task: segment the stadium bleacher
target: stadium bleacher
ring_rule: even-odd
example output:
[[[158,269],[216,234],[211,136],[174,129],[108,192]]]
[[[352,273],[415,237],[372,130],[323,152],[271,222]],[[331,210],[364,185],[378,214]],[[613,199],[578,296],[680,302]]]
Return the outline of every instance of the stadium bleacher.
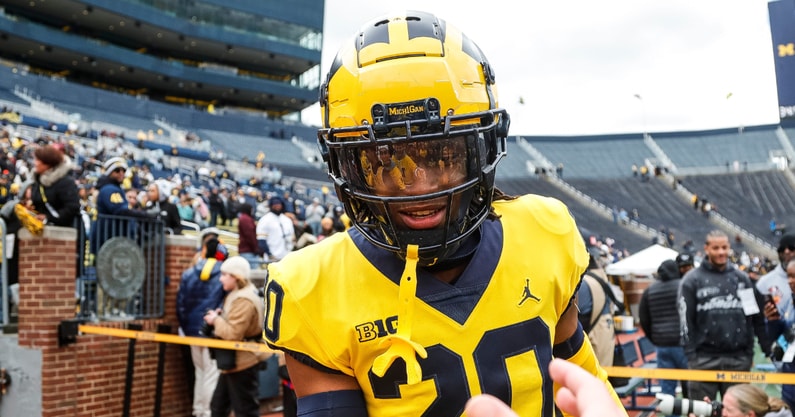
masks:
[[[507,142],[507,155],[500,162],[497,171],[497,178],[526,178],[534,173],[528,171],[527,163],[530,157],[517,143],[512,137]]]
[[[654,153],[645,145],[641,136],[615,135],[611,136],[591,136],[579,138],[571,137],[523,137],[556,166],[563,164],[563,178],[610,178],[630,175],[632,163],[641,165],[646,159],[655,157]]]
[[[718,175],[690,176],[682,179],[683,185],[703,199],[714,202],[717,211],[753,234],[774,244],[777,242],[777,237],[771,233],[769,225],[772,218],[780,225],[789,225],[795,228],[795,213],[792,209],[795,205],[795,189],[786,172],[782,171],[762,171],[764,172],[734,173]]]
[[[675,193],[670,183],[665,183],[659,179],[652,179],[645,181],[635,177],[600,179],[571,179],[567,180],[571,185],[611,208],[624,209],[631,213],[635,208],[639,215],[637,221],[655,230],[663,228],[674,232],[675,241],[674,249],[681,250],[682,244],[689,240],[700,243],[709,231],[716,228],[700,211],[693,210],[684,199]]]
[[[671,181],[679,180],[692,192],[707,197],[727,219],[773,246],[778,238],[770,234],[766,224],[774,217],[778,222],[795,225],[795,217],[787,215],[787,208],[794,205],[793,189],[784,172],[776,172],[771,157],[774,153],[786,153],[782,142],[795,137],[795,128],[785,126],[780,133],[777,126],[760,126],[741,129],[724,129],[719,131],[654,133],[652,145],[639,134],[606,135],[578,137],[522,137],[534,148],[533,155],[513,137],[507,141],[508,152],[497,171],[497,183],[511,193],[533,192],[554,197],[566,203],[581,226],[599,235],[612,237],[631,252],[642,249],[652,242],[649,231],[617,228],[603,207],[637,208],[641,216],[638,222],[647,229],[656,230],[664,226],[675,233],[677,245],[689,240],[700,242],[706,232],[717,227],[689,205],[685,198],[672,190]],[[91,103],[107,103],[115,93],[102,91],[82,105],[71,102],[53,102],[55,107],[66,114],[79,113],[83,121],[122,126],[129,132],[157,130],[159,126],[146,114],[155,111],[177,129],[194,132],[230,160],[253,160],[260,151],[266,154],[265,162],[279,167],[285,175],[330,185],[323,165],[307,158],[307,146],[314,146],[313,127],[285,124],[240,114],[212,115],[200,110],[136,100],[129,113],[119,113],[117,108],[92,107]],[[577,190],[598,203],[585,203],[551,182],[538,179],[532,168],[541,161],[548,169],[548,175],[557,175],[552,167],[563,166],[562,178]],[[631,165],[656,164],[661,154],[674,165],[670,175],[643,182],[632,176]],[[158,137],[167,143],[146,143],[165,155],[174,154],[166,131]],[[7,88],[1,88],[0,100],[10,103],[23,101]],[[26,86],[47,85],[46,91],[52,91],[49,81],[35,75],[26,75],[37,79]],[[299,131],[302,142],[296,144],[289,139]],[[729,180],[713,174],[718,170],[722,174],[731,173]],[[192,153],[186,150],[177,153],[190,158]],[[252,171],[252,166],[246,170],[246,179]],[[18,107],[24,110],[28,105],[20,103]],[[75,85],[76,91],[88,88]],[[69,84],[57,79],[57,85]],[[725,189],[726,193],[710,192]],[[676,168],[687,174],[681,176]],[[194,156],[201,159],[201,152]]]
[[[675,134],[654,134],[654,139],[660,147],[675,163],[678,168],[695,167],[722,166],[733,165],[736,160],[743,166],[746,164],[763,163],[769,162],[770,156],[769,151],[781,148],[773,128],[759,130],[745,129],[741,131],[736,130],[705,133]]]
[[[197,131],[198,135],[202,138],[210,141],[220,150],[233,159],[243,159],[254,160],[257,154],[261,151],[265,153],[266,157],[270,160],[277,161],[281,165],[294,165],[294,166],[311,168],[313,166],[309,162],[301,157],[301,149],[288,140],[276,139],[265,136],[257,136],[202,129]]]
[[[649,237],[635,229],[617,226],[610,217],[600,212],[590,205],[573,196],[551,182],[544,179],[510,178],[497,177],[496,186],[506,193],[512,195],[520,195],[530,193],[556,198],[566,204],[575,220],[582,231],[589,231],[597,237],[610,237],[615,240],[614,249],[628,249],[631,253],[649,245],[651,241]]]

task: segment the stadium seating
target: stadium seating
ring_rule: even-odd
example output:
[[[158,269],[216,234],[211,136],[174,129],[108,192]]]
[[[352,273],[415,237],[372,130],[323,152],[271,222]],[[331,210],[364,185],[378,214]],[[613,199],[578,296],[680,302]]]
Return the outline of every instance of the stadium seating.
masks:
[[[655,134],[654,139],[660,147],[665,152],[678,168],[720,166],[734,165],[734,161],[738,161],[742,167],[746,163],[764,163],[769,161],[769,151],[781,148],[773,128],[763,130],[723,131],[712,133],[692,133],[688,135],[680,134],[675,135]]]
[[[795,213],[792,208],[795,207],[795,190],[784,171],[765,171],[763,172],[735,173],[718,175],[692,176],[683,179],[683,185],[696,194],[714,203],[717,211],[751,233],[772,243],[777,244],[777,237],[773,236],[769,228],[769,221],[774,218],[779,225],[789,225],[795,227]]]
[[[524,137],[528,142],[544,155],[555,165],[562,163],[564,168],[563,178],[605,178],[624,177],[631,174],[631,164],[642,165],[646,159],[654,158],[654,154],[645,144],[640,135],[630,136],[613,135],[579,138],[567,138],[559,137],[555,140],[548,137],[537,138],[533,137]]]
[[[650,238],[636,230],[625,227],[617,227],[608,215],[601,213],[592,206],[573,196],[551,182],[543,179],[497,178],[496,185],[507,194],[518,195],[530,193],[553,197],[565,203],[575,219],[583,234],[593,234],[598,237],[612,237],[616,242],[614,247],[620,249],[626,248],[633,252],[650,245]]]
[[[701,242],[706,234],[716,227],[710,223],[708,218],[688,206],[688,202],[681,197],[674,193],[672,186],[656,179],[645,182],[633,177],[627,178],[599,179],[573,179],[567,180],[571,185],[589,195],[609,207],[619,209],[623,208],[630,212],[634,209],[638,209],[639,217],[637,221],[657,231],[662,227],[674,232],[676,244],[680,245],[689,239],[695,242]]]
[[[761,126],[700,132],[652,133],[654,143],[646,143],[641,134],[627,134],[574,137],[522,136],[538,153],[532,155],[512,137],[507,140],[508,154],[497,169],[497,184],[512,195],[531,192],[555,197],[567,204],[580,226],[600,236],[611,236],[632,252],[643,248],[652,242],[655,230],[664,227],[673,231],[678,245],[687,240],[700,242],[708,231],[719,227],[693,208],[685,194],[674,192],[670,182],[679,180],[689,190],[710,201],[721,215],[771,245],[778,239],[769,232],[768,223],[774,217],[779,224],[795,225],[795,217],[788,212],[795,202],[792,172],[775,171],[771,158],[774,153],[790,154],[785,145],[795,137],[795,127],[784,125],[782,131],[776,126]],[[135,145],[134,132],[158,130],[152,115],[157,115],[179,130],[194,132],[222,153],[204,153],[193,155],[189,150],[179,149],[177,155],[202,161],[223,154],[227,161],[246,159],[252,161],[261,150],[266,154],[266,163],[275,165],[287,176],[329,184],[324,165],[307,159],[307,147],[314,146],[316,128],[290,122],[281,122],[234,111],[211,114],[199,109],[171,105],[70,84],[64,81],[10,71],[0,66],[0,89],[0,101],[24,112],[32,109],[11,91],[18,85],[42,96],[64,114],[79,113],[84,122],[122,127],[131,145]],[[671,176],[654,177],[647,183],[632,176],[631,166],[657,162],[658,158],[673,162]],[[576,197],[559,183],[540,179],[532,171],[533,163],[564,167],[561,178],[584,195]],[[617,227],[610,213],[612,207],[639,210],[639,227]],[[145,148],[166,155],[174,155],[168,132],[164,131],[161,143],[147,143]],[[302,138],[303,147],[289,140],[293,136]],[[246,175],[256,169],[250,163],[249,168]],[[31,121],[43,118],[38,113]],[[42,119],[39,126],[46,126],[46,120]],[[554,167],[547,175],[555,176]]]
[[[309,162],[301,157],[301,149],[289,141],[262,136],[257,136],[209,130],[198,130],[199,136],[203,138],[211,141],[216,148],[223,151],[227,156],[237,160],[246,158],[252,162],[260,151],[264,152],[269,161],[277,161],[281,165],[291,165],[308,167],[312,166]]]

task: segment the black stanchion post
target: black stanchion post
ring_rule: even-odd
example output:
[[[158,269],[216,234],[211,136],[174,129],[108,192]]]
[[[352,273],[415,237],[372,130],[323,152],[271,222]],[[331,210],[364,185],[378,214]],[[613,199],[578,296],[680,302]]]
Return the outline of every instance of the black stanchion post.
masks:
[[[160,417],[160,410],[162,402],[162,393],[164,373],[165,354],[166,354],[167,343],[161,342],[159,347],[157,368],[155,400],[153,417]],[[164,324],[159,324],[157,328],[157,333],[170,333],[171,326]]]
[[[131,400],[131,395],[134,371],[135,350],[136,338],[131,338],[129,342],[128,349],[127,370],[126,372],[125,387],[123,409],[122,417],[129,417]],[[143,330],[143,326],[140,324],[129,323],[127,326],[128,330],[139,331]]]

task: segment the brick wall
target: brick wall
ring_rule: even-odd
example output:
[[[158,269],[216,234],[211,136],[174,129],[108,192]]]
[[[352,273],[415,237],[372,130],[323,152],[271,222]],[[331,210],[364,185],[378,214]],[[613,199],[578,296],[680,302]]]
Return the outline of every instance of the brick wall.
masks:
[[[101,335],[79,335],[76,343],[59,348],[57,331],[59,322],[75,318],[76,234],[72,228],[46,227],[42,236],[33,236],[23,229],[19,235],[20,253],[20,296],[18,344],[22,347],[42,351],[42,416],[122,416],[130,340]],[[136,341],[132,383],[130,416],[154,416],[158,352],[161,344],[145,341]],[[166,290],[165,316],[161,319],[134,321],[146,331],[156,331],[159,324],[170,325],[172,334],[177,334],[175,299],[182,271],[187,268],[195,252],[195,239],[187,237],[168,237],[166,255],[166,274],[169,278]],[[184,417],[191,414],[192,387],[188,384],[182,345],[167,345],[160,416]],[[127,322],[103,322],[91,324],[108,327],[127,328]]]

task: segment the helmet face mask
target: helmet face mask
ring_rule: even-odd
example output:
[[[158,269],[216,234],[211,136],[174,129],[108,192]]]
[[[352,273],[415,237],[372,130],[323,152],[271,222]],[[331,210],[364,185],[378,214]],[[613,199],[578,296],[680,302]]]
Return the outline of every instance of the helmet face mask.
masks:
[[[504,110],[496,108],[496,90],[491,69],[479,49],[460,32],[429,14],[411,11],[406,16],[377,20],[360,31],[355,47],[342,48],[321,91],[321,110],[324,115],[324,128],[318,132],[319,143],[340,200],[353,224],[371,243],[404,257],[408,244],[419,245],[420,265],[431,265],[452,255],[463,240],[476,231],[490,211],[496,165],[505,153],[509,117]]]

